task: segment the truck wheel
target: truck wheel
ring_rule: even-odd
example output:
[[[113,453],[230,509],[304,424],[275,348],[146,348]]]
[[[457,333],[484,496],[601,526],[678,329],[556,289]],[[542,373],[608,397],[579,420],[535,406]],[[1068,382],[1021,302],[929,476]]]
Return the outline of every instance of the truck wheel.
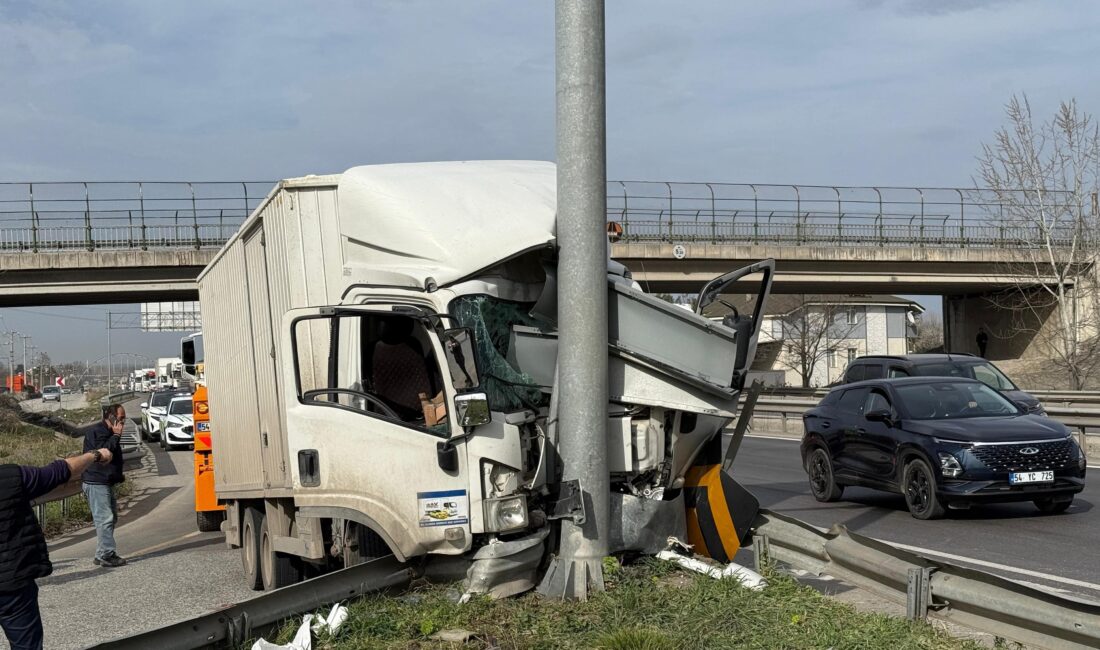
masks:
[[[263,588],[268,591],[295,584],[301,580],[301,570],[297,557],[274,551],[272,537],[268,529],[266,517],[262,521],[260,529],[260,560]]]
[[[248,587],[253,590],[261,590],[263,586],[260,565],[260,530],[265,518],[263,514],[253,508],[246,508],[244,512],[241,534],[241,544],[242,562]]]
[[[211,532],[220,530],[220,524],[225,518],[225,511],[197,511],[196,516],[197,526],[200,532]]]

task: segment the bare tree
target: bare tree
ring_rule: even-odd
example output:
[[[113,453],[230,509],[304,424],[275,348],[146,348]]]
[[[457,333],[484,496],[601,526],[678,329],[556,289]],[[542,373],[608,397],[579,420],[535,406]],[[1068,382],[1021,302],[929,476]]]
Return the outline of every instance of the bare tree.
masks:
[[[781,315],[783,351],[777,359],[778,363],[799,373],[803,387],[811,387],[817,365],[839,351],[851,334],[858,326],[858,322],[849,322],[849,306],[830,301],[818,296],[799,295],[795,303]]]
[[[1017,278],[1012,287],[991,299],[999,307],[1011,310],[1015,330],[1033,333],[1045,356],[1069,376],[1073,388],[1081,389],[1100,361],[1093,348],[1100,319],[1100,307],[1097,303],[1097,255],[1100,232],[1096,206],[1100,165],[1100,131],[1090,114],[1080,112],[1074,100],[1062,103],[1051,121],[1036,125],[1027,97],[1013,97],[1006,106],[1007,125],[996,131],[993,143],[984,145],[979,161],[979,181],[995,195],[1003,225],[1018,241],[1006,275]]]
[[[943,323],[938,313],[921,314],[915,325],[915,335],[910,341],[910,350],[915,353],[944,351]]]

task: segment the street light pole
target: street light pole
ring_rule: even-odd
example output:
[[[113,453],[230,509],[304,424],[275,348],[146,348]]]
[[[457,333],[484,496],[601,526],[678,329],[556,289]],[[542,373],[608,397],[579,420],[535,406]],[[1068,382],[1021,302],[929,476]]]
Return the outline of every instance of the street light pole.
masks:
[[[606,202],[606,146],[604,0],[556,0],[556,65],[557,231],[560,250],[558,268],[558,449],[562,464],[562,481],[578,481],[584,508],[584,518],[561,520],[559,549],[538,589],[543,595],[559,598],[586,599],[589,591],[603,591],[602,559],[607,555],[610,520],[610,480],[607,459],[608,353]]]
[[[108,363],[107,384],[107,389],[109,395],[112,392],[111,385],[112,376],[111,353],[111,312],[107,310],[107,319],[106,323],[107,327],[107,359]]]
[[[23,343],[23,358],[24,360],[22,376],[24,386],[28,385],[27,384],[27,371],[28,367],[27,348],[27,340],[33,337],[27,335],[21,336]]]

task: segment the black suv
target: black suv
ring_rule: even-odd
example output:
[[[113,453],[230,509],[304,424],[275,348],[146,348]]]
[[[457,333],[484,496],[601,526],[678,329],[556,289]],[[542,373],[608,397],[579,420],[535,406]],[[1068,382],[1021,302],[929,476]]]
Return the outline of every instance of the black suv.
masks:
[[[858,382],[832,389],[819,405],[805,413],[801,454],[813,496],[820,501],[836,501],[846,486],[860,486],[902,493],[912,515],[920,520],[942,517],[947,507],[966,508],[975,503],[992,502],[1032,501],[1044,513],[1060,513],[1069,507],[1075,494],[1084,488],[1086,458],[1067,427],[1047,417],[1030,414],[986,384],[970,379],[913,377]]]
[[[951,377],[975,379],[1000,392],[1032,414],[1045,415],[1045,411],[1037,398],[1019,388],[998,368],[983,358],[965,353],[930,354],[891,355],[867,355],[856,358],[847,368],[842,378],[833,385],[841,385],[865,380],[914,376],[933,377]]]

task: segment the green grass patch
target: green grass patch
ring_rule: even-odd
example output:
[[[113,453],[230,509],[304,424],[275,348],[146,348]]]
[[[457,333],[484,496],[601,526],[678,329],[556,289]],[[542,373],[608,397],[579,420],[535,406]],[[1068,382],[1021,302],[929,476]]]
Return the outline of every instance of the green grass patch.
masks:
[[[73,409],[59,409],[51,414],[75,426],[83,426],[97,422],[102,418],[102,407],[96,402],[89,401],[90,403],[86,406]]]
[[[419,585],[401,595],[373,595],[351,603],[349,620],[334,639],[322,639],[315,647],[340,650],[413,648],[424,649],[464,648],[540,649],[577,648],[611,650],[820,648],[846,649],[885,648],[892,650],[951,650],[980,648],[971,642],[949,636],[924,623],[873,613],[863,613],[801,585],[785,574],[768,571],[769,587],[759,592],[748,590],[732,579],[718,580],[685,571],[654,559],[618,568],[608,582],[608,589],[583,603],[550,601],[533,594],[497,601],[479,597],[463,605],[456,603],[460,585]],[[430,639],[437,631],[458,629],[472,631],[475,639],[465,644]],[[287,643],[300,624],[296,621],[285,624],[276,637],[278,642]]]
[[[0,395],[0,463],[33,466],[42,466],[71,454],[82,452],[84,439],[71,437],[23,421],[19,407],[10,397]],[[42,528],[48,538],[91,522],[91,514],[86,500],[81,493],[66,500],[47,503]],[[122,499],[133,491],[133,483],[128,480],[116,487],[118,497]]]

